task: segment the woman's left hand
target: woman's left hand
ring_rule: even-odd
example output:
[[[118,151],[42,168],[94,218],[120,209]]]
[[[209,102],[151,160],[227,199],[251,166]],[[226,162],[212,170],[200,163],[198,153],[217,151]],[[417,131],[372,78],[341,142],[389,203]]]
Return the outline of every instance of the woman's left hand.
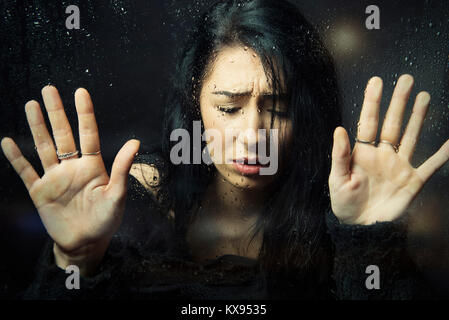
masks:
[[[357,131],[357,140],[351,154],[351,147],[347,132],[343,127],[337,127],[334,132],[334,143],[332,153],[332,167],[329,178],[329,185],[332,210],[341,223],[366,225],[383,221],[391,221],[403,215],[412,201],[422,188],[425,183],[449,158],[449,140],[447,140],[439,150],[417,168],[413,168],[410,162],[423,124],[431,96],[426,92],[421,92],[417,95],[411,116],[403,136],[399,144],[403,115],[413,84],[413,77],[406,74],[399,78],[383,123],[379,141],[383,141],[376,146],[365,142],[375,141],[378,128],[379,110],[382,93],[382,80],[378,77],[371,78],[365,91],[365,96]]]

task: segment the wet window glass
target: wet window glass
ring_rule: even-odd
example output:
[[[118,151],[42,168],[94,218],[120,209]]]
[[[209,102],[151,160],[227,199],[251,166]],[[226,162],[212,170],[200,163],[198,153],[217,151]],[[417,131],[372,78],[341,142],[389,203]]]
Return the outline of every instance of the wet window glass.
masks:
[[[101,295],[137,298],[260,299],[285,298],[364,299],[409,299],[449,297],[449,181],[449,94],[449,4],[443,1],[379,2],[374,6],[354,2],[241,0],[211,1],[131,1],[127,0],[58,2],[5,0],[0,4],[1,134],[2,141],[0,199],[1,250],[0,269],[0,298],[60,298],[77,294],[89,298]],[[121,281],[106,281],[103,274],[110,274]],[[88,280],[93,291],[82,291]]]

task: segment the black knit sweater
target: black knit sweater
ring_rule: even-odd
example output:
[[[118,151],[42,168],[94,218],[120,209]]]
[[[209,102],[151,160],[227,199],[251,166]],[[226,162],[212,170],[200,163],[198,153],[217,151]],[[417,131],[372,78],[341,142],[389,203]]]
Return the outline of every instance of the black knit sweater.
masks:
[[[343,225],[338,222],[332,212],[326,212],[326,219],[333,250],[333,265],[322,269],[330,271],[322,277],[326,281],[314,282],[321,270],[312,270],[311,274],[267,275],[255,260],[233,255],[226,255],[204,264],[196,263],[178,254],[168,254],[169,243],[173,240],[172,226],[158,214],[159,208],[149,193],[134,177],[130,175],[126,210],[122,224],[113,238],[96,274],[90,277],[81,277],[79,289],[68,290],[65,285],[68,275],[55,264],[52,250],[53,242],[49,237],[39,260],[34,281],[23,294],[23,299],[137,299],[275,299],[296,298],[319,299],[411,299],[431,297],[430,289],[423,280],[418,269],[408,255],[406,245],[406,220],[402,218],[392,222],[377,223],[369,226]],[[367,289],[365,282],[368,276],[365,269],[370,265],[377,265],[380,271],[380,289]],[[136,156],[135,163],[156,164],[161,158],[155,153],[147,153]]]

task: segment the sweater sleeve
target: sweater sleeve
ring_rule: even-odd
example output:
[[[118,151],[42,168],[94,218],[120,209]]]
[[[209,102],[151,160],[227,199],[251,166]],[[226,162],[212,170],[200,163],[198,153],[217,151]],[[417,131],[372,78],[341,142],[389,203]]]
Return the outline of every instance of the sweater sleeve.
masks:
[[[107,289],[111,283],[117,280],[115,276],[120,273],[120,267],[123,262],[120,252],[125,249],[125,243],[115,234],[109,247],[95,275],[90,277],[84,277],[80,275],[79,289],[68,289],[66,286],[67,279],[70,275],[56,265],[54,260],[53,249],[53,242],[51,238],[48,238],[41,253],[38,263],[35,270],[35,277],[32,283],[23,294],[22,298],[26,300],[43,299],[71,300],[97,298],[106,298],[115,294],[111,289]],[[119,288],[115,284],[113,288]]]
[[[162,251],[166,249],[169,236],[169,226],[161,222],[160,213],[157,206],[149,193],[133,176],[129,175],[128,180],[128,188],[126,206],[122,223],[112,240],[95,274],[89,277],[80,276],[80,289],[67,289],[66,280],[70,275],[55,264],[53,252],[53,241],[49,236],[42,251],[35,270],[35,277],[32,283],[22,294],[22,299],[79,299],[118,298],[126,296],[128,281],[132,274],[126,266],[139,264],[139,261],[131,261],[141,256],[140,251],[144,248],[156,251]]]
[[[331,210],[328,210],[326,217],[327,226],[334,246],[334,261],[332,278],[335,286],[335,294],[337,299],[406,299],[429,298],[431,290],[420,271],[408,253],[407,246],[407,217],[405,216],[390,222],[377,222],[369,226],[357,225],[348,225],[340,224]]]

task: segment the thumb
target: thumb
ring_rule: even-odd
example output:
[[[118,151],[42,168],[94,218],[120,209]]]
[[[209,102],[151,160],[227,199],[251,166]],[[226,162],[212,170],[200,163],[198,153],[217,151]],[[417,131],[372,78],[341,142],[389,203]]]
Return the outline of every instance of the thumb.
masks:
[[[350,168],[351,152],[350,144],[347,132],[343,127],[339,126],[334,131],[333,139],[332,158],[332,164],[331,169],[330,178],[338,180],[339,183],[343,183],[350,179]]]
[[[139,149],[140,145],[140,140],[133,139],[126,142],[115,157],[112,167],[110,180],[107,188],[111,190],[115,195],[123,195],[126,191],[128,179],[128,175],[136,154]]]

